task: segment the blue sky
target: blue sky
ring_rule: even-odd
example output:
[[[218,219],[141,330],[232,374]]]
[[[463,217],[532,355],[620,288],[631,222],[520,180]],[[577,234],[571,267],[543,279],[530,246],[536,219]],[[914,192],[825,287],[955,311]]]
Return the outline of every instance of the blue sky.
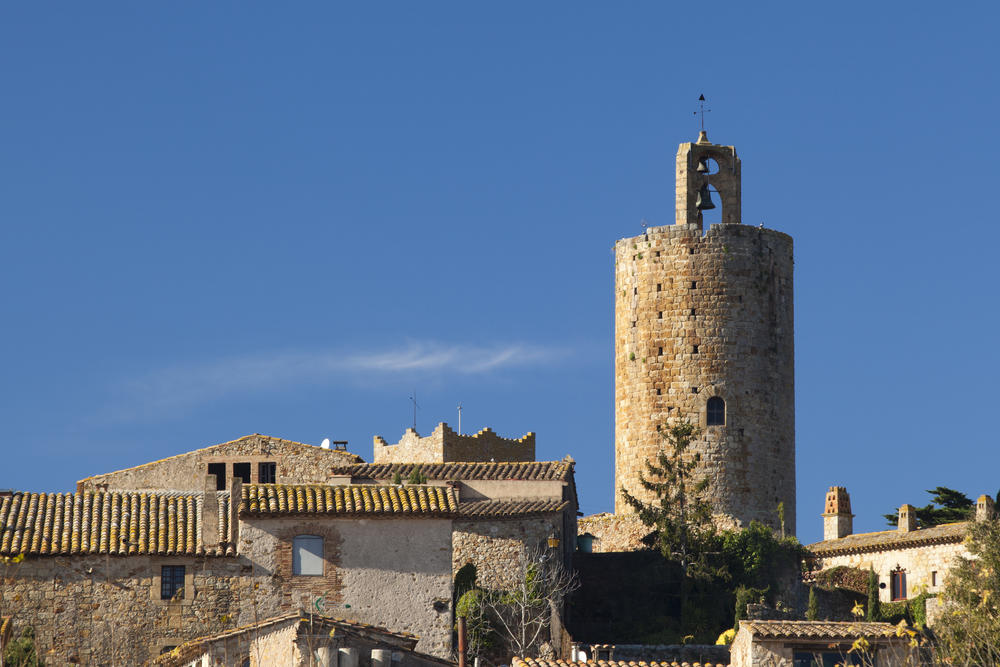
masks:
[[[673,219],[673,161],[678,143],[695,139],[697,95],[707,95],[709,138],[738,148],[743,161],[744,221],[788,232],[795,238],[798,531],[804,542],[819,539],[824,488],[839,483],[851,491],[858,531],[882,529],[881,514],[941,483],[974,494],[997,492],[999,456],[989,405],[998,365],[996,180],[1000,174],[997,9],[991,2],[946,9],[938,3],[363,3],[94,3],[6,5],[0,12],[0,273],[3,313],[0,419],[5,435],[0,486],[51,491],[72,489],[76,479],[258,432],[313,443],[332,436],[367,458],[376,433],[394,441],[412,421],[410,394],[417,390],[421,434],[443,420],[455,425],[460,402],[465,432],[489,426],[505,436],[537,431],[540,458],[575,457],[583,512],[611,509],[613,476],[612,242]]]

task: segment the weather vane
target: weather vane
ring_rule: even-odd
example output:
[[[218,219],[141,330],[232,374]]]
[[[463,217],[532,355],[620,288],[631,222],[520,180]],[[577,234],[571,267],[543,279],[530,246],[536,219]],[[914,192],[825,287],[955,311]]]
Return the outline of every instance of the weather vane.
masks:
[[[704,131],[705,127],[704,122],[704,114],[711,111],[711,109],[705,109],[705,97],[702,93],[699,98],[699,110],[694,112],[694,115],[701,115],[701,131]]]

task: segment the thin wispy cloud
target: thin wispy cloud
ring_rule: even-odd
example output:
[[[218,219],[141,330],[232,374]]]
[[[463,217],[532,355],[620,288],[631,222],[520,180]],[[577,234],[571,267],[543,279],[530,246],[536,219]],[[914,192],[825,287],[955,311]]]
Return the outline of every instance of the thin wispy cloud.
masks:
[[[375,375],[384,377],[422,375],[473,375],[520,367],[556,364],[569,356],[568,349],[525,344],[472,345],[419,342],[408,342],[395,349],[361,350],[324,350],[272,352],[199,363],[182,364],[152,371],[143,376],[126,380],[116,387],[115,397],[106,415],[115,421],[131,421],[172,416],[198,406],[234,396],[280,391],[299,384],[313,384],[333,381],[370,380]]]

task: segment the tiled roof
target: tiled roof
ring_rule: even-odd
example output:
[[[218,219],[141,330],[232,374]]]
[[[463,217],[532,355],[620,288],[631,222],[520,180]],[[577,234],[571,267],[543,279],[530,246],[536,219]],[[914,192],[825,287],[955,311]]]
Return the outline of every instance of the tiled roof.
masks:
[[[850,535],[843,538],[826,540],[808,545],[807,549],[816,555],[827,556],[850,553],[882,551],[946,543],[957,543],[963,541],[969,522],[956,522],[905,532],[893,530]]]
[[[309,618],[300,611],[296,611],[235,628],[216,634],[203,636],[187,641],[174,649],[155,658],[149,664],[158,667],[169,667],[186,664],[206,651],[209,645],[217,641],[229,639],[255,630],[259,631],[266,628],[293,620],[298,624],[309,622]],[[335,618],[312,614],[312,623],[325,634],[330,630],[344,631],[379,640],[412,651],[420,637],[409,633],[392,631],[385,628],[342,618]]]
[[[859,637],[898,637],[897,627],[888,623],[876,622],[822,621],[740,620],[740,630],[747,630],[757,638],[824,639],[853,640]]]
[[[419,467],[421,473],[431,480],[569,480],[573,470],[573,462],[564,460],[545,462],[460,462],[438,463],[369,463],[335,466],[331,469],[334,476],[349,476],[362,479],[389,480],[398,472],[405,481],[414,467]]]
[[[648,661],[589,660],[585,662],[571,662],[566,660],[525,658],[513,657],[512,662],[512,667],[635,667],[639,666],[646,667],[730,667],[726,665],[713,663],[686,662]]]
[[[204,549],[201,544],[202,494],[185,494],[178,492],[86,492],[80,493],[33,493],[17,492],[3,498],[0,504],[0,555],[24,554],[29,555],[110,554],[123,555],[146,554],[168,555],[181,554],[200,554],[221,555],[223,547]],[[218,523],[220,536],[228,535],[228,493],[222,492],[218,494]]]
[[[477,518],[511,518],[564,511],[568,504],[566,501],[546,499],[520,500],[491,500],[463,502],[459,504],[459,513],[462,517]]]
[[[284,485],[259,484],[242,486],[241,515],[287,515],[294,514],[411,516],[452,516],[458,509],[457,491],[449,487],[417,485],[396,486],[374,485],[330,486],[316,485]]]

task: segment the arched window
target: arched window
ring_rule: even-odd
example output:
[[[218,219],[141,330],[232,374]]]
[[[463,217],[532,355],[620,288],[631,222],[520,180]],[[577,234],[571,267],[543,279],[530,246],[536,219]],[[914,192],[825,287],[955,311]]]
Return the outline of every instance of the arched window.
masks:
[[[323,556],[323,537],[308,535],[298,535],[293,538],[293,575],[302,575],[322,576],[324,567]]]
[[[896,601],[905,600],[907,597],[906,582],[906,572],[897,565],[897,569],[890,573],[891,589],[891,600]]]
[[[724,426],[726,422],[726,412],[725,401],[720,397],[715,396],[709,399],[707,403],[707,417],[706,424],[709,426]]]

